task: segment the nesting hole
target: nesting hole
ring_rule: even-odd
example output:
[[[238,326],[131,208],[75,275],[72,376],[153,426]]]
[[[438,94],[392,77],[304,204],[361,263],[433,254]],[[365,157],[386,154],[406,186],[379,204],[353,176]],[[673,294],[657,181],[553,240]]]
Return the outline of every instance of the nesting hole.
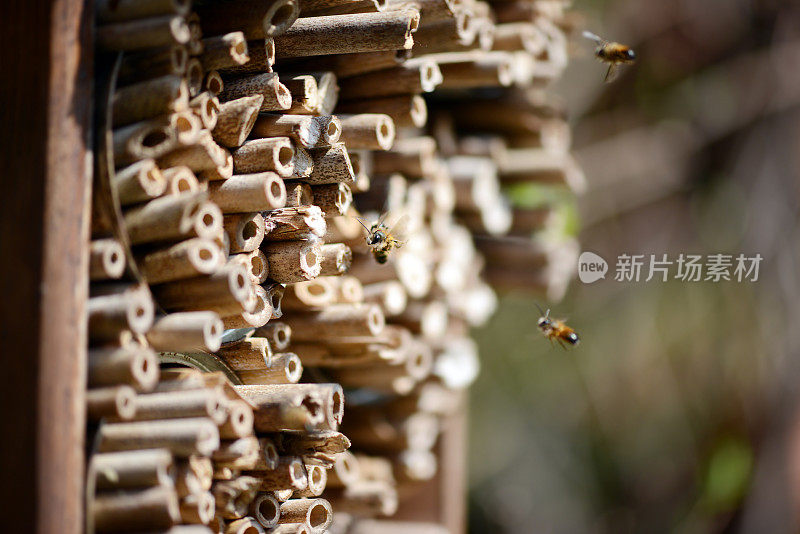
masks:
[[[271,25],[276,26],[281,26],[287,24],[290,20],[294,14],[294,10],[291,3],[287,3],[276,10],[276,11],[270,20]]]
[[[312,528],[318,528],[325,524],[328,518],[328,512],[326,508],[321,504],[315,504],[310,508],[308,516],[308,522]]]
[[[265,498],[259,503],[258,508],[259,512],[264,519],[268,522],[273,522],[277,521],[280,515],[280,509],[278,505],[276,500]]]
[[[278,153],[278,157],[279,161],[282,166],[286,166],[290,164],[292,160],[294,153],[293,148],[286,146],[284,146],[279,149]]]
[[[248,240],[253,238],[257,236],[258,230],[258,225],[252,221],[248,221],[244,226],[242,233],[244,240]]]
[[[159,130],[149,132],[142,140],[142,144],[144,147],[151,148],[155,147],[167,141],[168,137],[167,133],[163,130],[159,129]]]

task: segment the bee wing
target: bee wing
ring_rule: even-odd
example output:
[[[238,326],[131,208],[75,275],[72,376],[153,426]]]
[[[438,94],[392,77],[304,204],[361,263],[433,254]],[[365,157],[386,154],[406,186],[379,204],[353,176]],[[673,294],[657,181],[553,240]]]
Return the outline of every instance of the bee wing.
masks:
[[[610,83],[614,81],[617,77],[619,73],[619,69],[617,64],[613,63],[609,65],[609,66],[604,79],[604,83]]]
[[[593,41],[597,44],[601,46],[605,44],[607,42],[606,41],[595,34],[593,33],[588,31],[584,31],[582,35],[583,35],[583,37]]]
[[[396,240],[400,242],[400,246],[406,241],[408,234],[408,226],[410,219],[409,214],[403,214],[393,225],[390,229],[389,232]]]

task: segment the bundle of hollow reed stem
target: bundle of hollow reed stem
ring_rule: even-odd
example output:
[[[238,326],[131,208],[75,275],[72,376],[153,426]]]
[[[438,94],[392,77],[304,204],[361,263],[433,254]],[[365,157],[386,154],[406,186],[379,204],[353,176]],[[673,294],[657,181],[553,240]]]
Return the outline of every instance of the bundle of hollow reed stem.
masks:
[[[215,532],[322,532],[332,524],[332,506],[348,519],[392,515],[404,497],[436,474],[439,462],[433,450],[444,419],[463,408],[459,393],[477,374],[476,345],[469,339],[468,326],[484,323],[497,301],[493,289],[481,277],[484,258],[541,274],[554,267],[547,256],[520,253],[536,243],[518,237],[519,243],[496,238],[532,224],[513,210],[501,191],[507,176],[538,175],[557,163],[548,151],[533,170],[527,152],[502,164],[494,149],[542,150],[547,122],[533,110],[525,132],[506,132],[500,102],[488,99],[479,115],[495,115],[498,124],[470,124],[458,107],[475,103],[480,90],[505,97],[528,95],[526,87],[545,84],[562,70],[565,59],[563,32],[558,27],[563,8],[554,0],[492,4],[441,0],[378,3],[358,0],[98,2],[98,46],[123,53],[113,107],[112,189],[121,225],[98,194],[93,221],[92,280],[129,279],[93,285],[89,331],[94,345],[112,351],[148,353],[148,369],[158,378],[156,352],[161,354],[161,381],[147,386],[153,393],[134,396],[132,423],[105,396],[99,433],[113,432],[105,451],[126,451],[108,473],[131,469],[133,482],[113,483],[89,505],[101,511],[101,531],[154,531],[180,523],[206,524]],[[369,226],[387,212],[390,228],[402,217],[406,226],[404,244],[379,265],[366,243],[359,217]],[[198,362],[181,356],[204,352],[228,374],[177,368],[175,362]],[[115,245],[117,258],[129,257],[134,262],[114,275],[105,264]],[[162,448],[158,476],[151,476],[154,462],[135,450]],[[426,100],[435,91],[436,122],[428,125]],[[566,124],[558,117],[550,125],[563,137]],[[203,450],[189,436],[202,429]],[[120,386],[120,382],[91,382],[90,387]],[[128,497],[103,508],[104,497]],[[348,414],[339,433],[346,398]]]

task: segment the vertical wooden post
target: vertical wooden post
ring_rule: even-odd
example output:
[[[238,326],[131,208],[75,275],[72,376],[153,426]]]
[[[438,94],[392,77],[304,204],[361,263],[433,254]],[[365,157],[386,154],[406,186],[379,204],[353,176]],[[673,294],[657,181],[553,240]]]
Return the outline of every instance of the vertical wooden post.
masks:
[[[0,388],[4,417],[0,419],[0,469],[3,473],[0,498],[6,507],[4,531],[35,532],[79,534],[82,530],[85,413],[84,408],[86,333],[84,308],[88,287],[88,212],[91,177],[91,161],[88,146],[92,89],[90,27],[83,0],[52,0],[48,2],[12,2],[6,8],[0,33],[0,57],[5,83],[0,84],[0,101],[4,105],[3,132],[0,144],[2,207],[0,211],[0,349],[4,387]]]

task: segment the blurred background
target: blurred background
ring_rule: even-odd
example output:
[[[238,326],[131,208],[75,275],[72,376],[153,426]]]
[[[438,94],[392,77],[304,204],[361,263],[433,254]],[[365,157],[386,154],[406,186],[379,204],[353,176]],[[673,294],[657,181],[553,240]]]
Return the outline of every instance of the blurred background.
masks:
[[[607,278],[588,286],[574,280],[563,302],[537,301],[568,321],[581,334],[582,344],[568,352],[552,346],[534,329],[538,313],[532,297],[503,296],[497,315],[478,332],[483,371],[471,391],[470,466],[470,531],[475,533],[670,532],[800,532],[800,299],[798,209],[800,194],[800,3],[789,0],[575,0],[587,30],[634,47],[639,59],[611,84],[602,84],[605,67],[593,59],[591,43],[574,36],[572,64],[552,92],[564,100],[573,127],[574,153],[586,172],[589,189],[578,201],[559,206],[562,234],[577,234],[583,250],[595,251],[610,262]],[[614,282],[614,262],[622,254],[762,254],[758,282]],[[550,202],[559,196],[538,192]]]

